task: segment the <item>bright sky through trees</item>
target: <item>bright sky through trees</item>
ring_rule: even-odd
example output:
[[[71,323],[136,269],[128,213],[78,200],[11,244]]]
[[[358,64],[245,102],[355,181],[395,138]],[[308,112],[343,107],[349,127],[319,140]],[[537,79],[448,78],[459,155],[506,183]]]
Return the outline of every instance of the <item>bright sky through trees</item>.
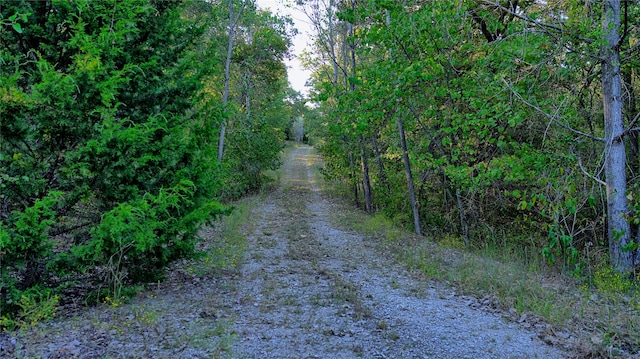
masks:
[[[308,88],[305,87],[306,82],[310,75],[310,71],[303,69],[302,65],[298,57],[308,45],[310,39],[311,27],[305,14],[294,8],[285,5],[285,1],[281,0],[256,0],[257,4],[264,9],[269,9],[275,14],[289,15],[292,18],[299,33],[293,40],[293,53],[294,57],[290,60],[285,61],[288,68],[288,78],[292,88],[304,94],[308,94]]]

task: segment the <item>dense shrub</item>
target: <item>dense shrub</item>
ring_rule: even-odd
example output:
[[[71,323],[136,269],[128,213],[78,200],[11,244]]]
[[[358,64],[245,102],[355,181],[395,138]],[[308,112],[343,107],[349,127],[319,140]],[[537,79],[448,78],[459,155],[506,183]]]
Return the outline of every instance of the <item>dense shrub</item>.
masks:
[[[215,128],[221,120],[222,109],[216,101],[208,101],[205,108],[199,96],[213,65],[192,61],[207,24],[183,18],[181,1],[151,1],[143,0],[72,2],[52,0],[7,2],[0,7],[3,19],[17,14],[27,20],[18,28],[6,24],[1,28],[0,57],[0,255],[1,264],[0,305],[4,316],[17,311],[33,288],[55,287],[64,284],[78,272],[103,272],[115,291],[124,283],[147,280],[171,261],[194,253],[198,226],[227,211],[214,199],[222,191],[215,149]]]

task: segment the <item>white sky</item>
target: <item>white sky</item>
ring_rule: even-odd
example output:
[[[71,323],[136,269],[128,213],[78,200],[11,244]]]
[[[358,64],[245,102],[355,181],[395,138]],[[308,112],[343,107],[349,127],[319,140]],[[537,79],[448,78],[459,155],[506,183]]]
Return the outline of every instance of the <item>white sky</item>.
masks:
[[[291,60],[286,60],[286,64],[288,68],[288,76],[291,87],[304,95],[308,94],[308,88],[305,88],[305,84],[310,75],[310,71],[304,70],[300,62],[297,57],[307,46],[310,40],[311,27],[305,14],[300,11],[284,5],[285,0],[256,0],[256,2],[262,9],[270,9],[273,14],[287,15],[292,18],[299,33],[293,38],[293,48],[292,52],[294,56]]]

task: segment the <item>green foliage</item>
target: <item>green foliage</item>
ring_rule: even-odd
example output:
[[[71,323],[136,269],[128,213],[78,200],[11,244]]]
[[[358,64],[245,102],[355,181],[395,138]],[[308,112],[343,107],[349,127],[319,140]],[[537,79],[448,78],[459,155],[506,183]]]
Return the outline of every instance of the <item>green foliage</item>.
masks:
[[[0,227],[0,252],[4,253],[3,259],[12,263],[18,264],[26,261],[30,261],[45,257],[50,253],[52,244],[47,241],[47,229],[51,226],[55,219],[55,207],[62,196],[62,192],[56,191],[51,191],[46,197],[37,199],[33,205],[24,209],[22,212],[14,212],[12,219],[13,225],[5,229]]]
[[[319,106],[313,113],[314,135],[322,139],[319,147],[325,159],[327,178],[347,186],[356,203],[363,202],[365,158],[368,164],[375,209],[408,226],[414,225],[410,206],[407,202],[407,187],[396,120],[403,120],[421,220],[439,238],[461,238],[477,249],[492,245],[490,233],[504,229],[513,236],[503,248],[539,251],[555,268],[579,277],[586,275],[591,244],[597,251],[608,248],[605,236],[606,193],[600,185],[604,145],[592,139],[604,135],[596,56],[601,45],[600,9],[573,2],[539,3],[532,1],[518,2],[517,13],[553,26],[548,28],[517,17],[501,8],[477,1],[406,2],[372,1],[335,9],[339,14],[331,33],[325,23],[316,24],[321,31],[316,49],[322,56],[307,59],[314,71],[312,92]],[[625,63],[629,99],[638,92],[637,64]],[[628,127],[632,128],[637,111],[635,101],[628,101]],[[630,158],[629,178],[637,179],[638,154]],[[632,200],[628,219],[638,217]],[[629,148],[637,148],[637,136],[629,139]],[[350,57],[353,48],[357,62],[354,68]],[[625,250],[638,250],[634,240]],[[630,15],[637,11],[637,6],[628,6]],[[332,70],[336,64],[339,71],[337,80]],[[627,195],[635,200],[635,188]]]
[[[98,226],[92,228],[90,242],[72,248],[72,253],[84,266],[107,265],[113,276],[113,282],[121,283],[127,274],[122,272],[126,269],[131,280],[136,281],[154,279],[155,272],[173,260],[194,253],[196,240],[195,233],[201,223],[228,212],[220,204],[213,202],[194,207],[191,201],[195,188],[192,182],[184,180],[172,188],[161,190],[157,197],[148,193],[137,201],[121,204],[104,214]],[[186,211],[178,216],[176,210]]]
[[[573,237],[556,228],[550,227],[548,237],[549,242],[547,244],[542,250],[542,255],[550,264],[554,263],[557,257],[561,258],[563,263],[563,267],[565,270],[570,266],[575,266],[579,259],[579,251],[574,246]],[[579,270],[579,266],[570,272],[580,275]]]
[[[223,198],[233,199],[260,189],[265,180],[264,171],[276,169],[280,164],[280,155],[287,133],[295,116],[295,100],[292,101],[286,81],[286,68],[283,61],[291,44],[290,37],[296,33],[291,27],[291,20],[275,16],[265,12],[259,11],[255,13],[243,13],[239,20],[247,33],[240,34],[236,40],[237,46],[234,50],[232,58],[230,93],[231,102],[226,110],[228,134],[222,167],[225,180]]]
[[[25,306],[45,305],[61,286],[69,285],[78,274],[90,275],[94,283],[106,282],[109,289],[98,297],[118,300],[133,283],[156,280],[171,261],[194,255],[200,226],[231,211],[220,202],[261,187],[262,171],[277,168],[291,106],[285,102],[286,70],[282,62],[288,50],[291,32],[287,21],[249,7],[245,14],[255,28],[253,40],[236,49],[238,63],[233,72],[237,99],[223,114],[219,87],[226,33],[219,20],[225,18],[225,9],[200,0],[180,1],[141,0],[73,2],[57,0],[45,2],[6,2],[0,8],[0,63],[0,258],[1,262],[0,309],[8,322],[27,316]],[[229,158],[221,165],[216,159],[216,136],[224,115],[233,117]],[[248,95],[252,108],[242,108]],[[34,291],[47,291],[45,296],[36,295]]]
[[[20,316],[29,322],[40,319],[42,317],[32,313],[43,299],[38,293],[42,282],[46,280],[46,270],[45,265],[51,257],[54,244],[48,237],[47,231],[54,222],[55,218],[55,208],[63,193],[56,191],[51,191],[47,197],[36,200],[33,206],[25,208],[22,212],[15,210],[9,218],[9,225],[0,225],[0,263],[2,271],[0,272],[2,301],[0,307],[3,313],[9,308],[9,312],[20,309]],[[16,274],[20,274],[21,280],[16,279]],[[38,318],[31,318],[34,314]],[[8,318],[8,323],[12,323]]]
[[[51,319],[56,316],[57,307],[59,303],[59,296],[53,293],[52,289],[43,288],[36,286],[28,289],[21,293],[19,299],[16,298],[17,306],[19,309],[16,316],[0,315],[0,326],[9,330],[20,328],[27,328],[43,321]]]
[[[17,14],[17,13],[8,17],[6,21],[0,13],[0,26],[4,25],[9,26],[16,32],[19,33],[23,33],[22,26],[18,21],[19,16],[21,21],[26,22],[27,20],[27,14]]]
[[[621,294],[630,293],[630,291],[636,288],[636,283],[631,279],[620,273],[613,271],[609,266],[603,266],[594,273],[592,281],[593,285],[599,292],[608,297],[615,296]]]

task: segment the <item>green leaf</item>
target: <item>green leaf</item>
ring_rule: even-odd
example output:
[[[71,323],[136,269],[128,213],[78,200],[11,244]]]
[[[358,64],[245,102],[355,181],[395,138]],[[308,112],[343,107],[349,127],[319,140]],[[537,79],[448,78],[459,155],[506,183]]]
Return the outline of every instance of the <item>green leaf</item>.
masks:
[[[632,240],[630,242],[622,246],[621,247],[621,251],[624,252],[634,251],[640,248],[640,244],[636,243]]]
[[[524,210],[528,208],[528,203],[524,200],[520,202],[518,206],[518,210]]]
[[[12,26],[15,31],[19,33],[22,33],[23,31],[21,25],[18,23],[13,23]]]

